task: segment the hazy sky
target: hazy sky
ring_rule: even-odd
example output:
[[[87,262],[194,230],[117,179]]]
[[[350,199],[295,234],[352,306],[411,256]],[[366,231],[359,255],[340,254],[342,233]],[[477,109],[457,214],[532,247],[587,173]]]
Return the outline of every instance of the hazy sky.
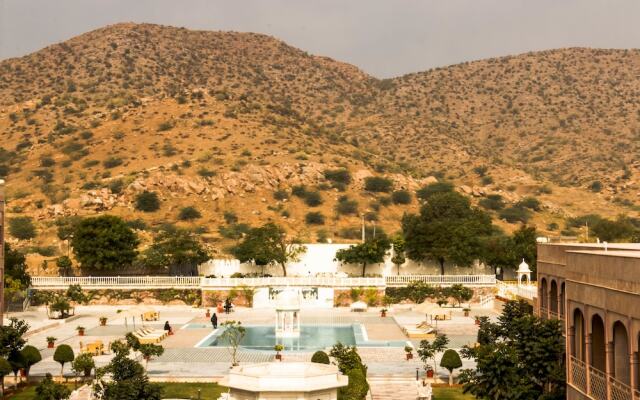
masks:
[[[609,48],[640,48],[640,0],[227,0],[0,0],[0,59],[27,54],[48,45],[105,25],[125,21],[158,23],[197,29],[247,31],[270,34],[313,54],[323,55],[354,64],[377,77],[389,77],[465,61],[545,49],[574,46]]]

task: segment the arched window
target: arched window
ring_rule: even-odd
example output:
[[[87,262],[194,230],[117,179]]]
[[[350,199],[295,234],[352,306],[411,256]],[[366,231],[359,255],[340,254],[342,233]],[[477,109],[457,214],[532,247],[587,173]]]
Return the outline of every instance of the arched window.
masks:
[[[551,280],[550,288],[549,301],[550,305],[549,307],[551,311],[552,312],[557,314],[558,312],[558,288],[557,284],[555,280]]]
[[[565,312],[565,283],[563,282],[560,287],[560,315],[563,316],[564,316]]]
[[[592,317],[591,326],[591,366],[603,372],[606,370],[605,341],[605,330],[602,318],[597,314]]]
[[[583,314],[580,309],[576,308],[573,314],[573,322],[574,334],[573,341],[571,344],[571,355],[584,362],[586,351],[585,328],[584,318]]]
[[[616,379],[628,385],[630,384],[630,373],[629,344],[627,331],[625,326],[621,321],[616,321],[613,327],[613,339],[614,361],[614,365],[613,372]]]
[[[541,278],[540,291],[540,300],[541,308],[545,309],[548,307],[547,296],[548,298],[547,287],[547,282],[545,278]]]

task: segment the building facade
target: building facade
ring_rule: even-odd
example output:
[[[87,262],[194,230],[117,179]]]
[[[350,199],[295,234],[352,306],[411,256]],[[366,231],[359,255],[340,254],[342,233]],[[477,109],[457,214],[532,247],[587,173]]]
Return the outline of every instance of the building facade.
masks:
[[[538,245],[537,277],[539,290],[536,311],[542,318],[560,319],[566,345],[567,399],[622,400],[640,400],[640,369],[638,363],[638,352],[640,348],[640,244],[578,244],[558,243]]]

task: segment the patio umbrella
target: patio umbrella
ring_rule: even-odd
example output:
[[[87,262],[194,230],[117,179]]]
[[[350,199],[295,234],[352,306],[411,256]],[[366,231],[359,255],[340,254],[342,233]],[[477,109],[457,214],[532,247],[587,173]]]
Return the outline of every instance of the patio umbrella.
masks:
[[[442,313],[442,309],[441,308],[438,304],[426,301],[413,307],[412,310],[419,313],[424,314],[430,315],[431,314],[438,314]]]

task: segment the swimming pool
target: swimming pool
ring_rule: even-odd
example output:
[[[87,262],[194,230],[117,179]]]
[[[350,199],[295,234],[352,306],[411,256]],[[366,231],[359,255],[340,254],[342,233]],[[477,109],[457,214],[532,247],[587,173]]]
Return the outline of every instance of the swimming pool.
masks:
[[[275,338],[275,326],[264,326],[260,325],[250,326],[245,326],[246,333],[240,345],[244,349],[271,351],[276,343],[282,344],[287,351],[307,351],[324,349],[332,346],[339,342],[346,345],[351,345],[371,347],[403,347],[407,341],[369,341],[362,325],[358,324],[351,325],[302,325],[300,337],[294,338]],[[218,329],[201,341],[196,347],[225,347],[229,345],[221,335],[224,330]]]

